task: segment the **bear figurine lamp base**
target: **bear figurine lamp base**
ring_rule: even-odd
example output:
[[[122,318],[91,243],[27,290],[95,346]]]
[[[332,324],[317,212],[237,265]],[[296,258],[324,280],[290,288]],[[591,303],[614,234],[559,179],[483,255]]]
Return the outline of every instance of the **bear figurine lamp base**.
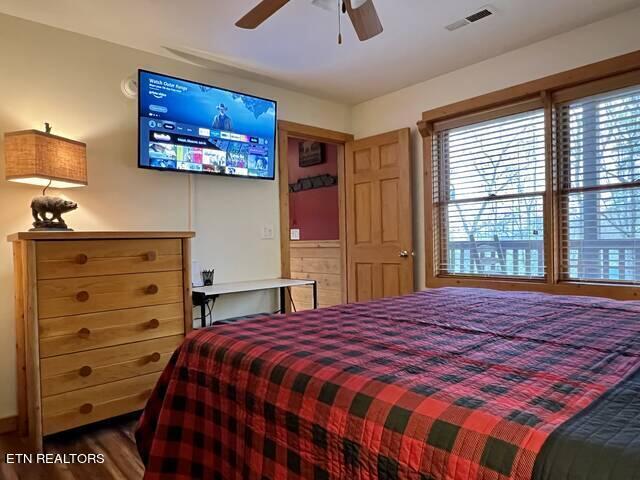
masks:
[[[86,144],[53,135],[49,124],[45,124],[46,132],[33,130],[5,133],[4,139],[5,161],[5,177],[8,181],[45,187],[41,197],[34,198],[31,203],[31,210],[33,218],[33,230],[71,230],[62,218],[63,214],[78,208],[77,203],[57,197],[45,196],[47,188],[62,189],[87,186]]]
[[[49,231],[53,230],[72,231],[62,218],[62,214],[77,209],[77,203],[57,197],[45,196],[33,198],[31,204],[32,214],[34,219],[33,228],[29,231]],[[47,216],[51,213],[51,219]]]

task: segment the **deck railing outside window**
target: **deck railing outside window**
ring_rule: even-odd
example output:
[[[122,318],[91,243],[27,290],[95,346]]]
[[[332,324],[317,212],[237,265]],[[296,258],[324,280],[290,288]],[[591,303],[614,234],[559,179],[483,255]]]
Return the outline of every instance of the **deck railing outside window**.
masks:
[[[508,276],[520,276],[535,277],[544,275],[543,254],[543,241],[507,241],[500,241],[500,248],[502,252],[502,261],[491,252],[486,251],[476,254],[485,258],[479,262],[475,259],[476,243],[470,241],[448,242],[448,257],[449,273],[459,275],[483,275],[492,274]],[[571,267],[570,274],[572,278],[602,280],[610,282],[640,282],[640,244],[634,240],[620,240],[572,241],[572,247],[568,253]],[[598,268],[589,270],[591,277],[587,277],[587,264],[582,255],[588,250],[598,258]]]

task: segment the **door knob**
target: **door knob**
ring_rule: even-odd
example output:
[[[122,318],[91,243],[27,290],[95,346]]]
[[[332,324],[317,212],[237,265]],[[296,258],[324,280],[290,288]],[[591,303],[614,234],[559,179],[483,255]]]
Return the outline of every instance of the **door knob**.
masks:
[[[404,250],[400,252],[399,255],[401,258],[405,258],[409,257],[409,252],[405,250]]]

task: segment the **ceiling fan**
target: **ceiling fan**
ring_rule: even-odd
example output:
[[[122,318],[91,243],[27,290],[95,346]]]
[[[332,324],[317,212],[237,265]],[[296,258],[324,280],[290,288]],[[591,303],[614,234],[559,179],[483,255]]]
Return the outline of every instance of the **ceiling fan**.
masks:
[[[348,14],[359,39],[364,41],[374,37],[382,32],[383,28],[375,7],[372,0],[338,0],[341,12]],[[255,29],[287,4],[291,0],[262,0],[259,4],[237,22],[235,26],[246,29]],[[341,43],[341,35],[339,35],[339,43]]]

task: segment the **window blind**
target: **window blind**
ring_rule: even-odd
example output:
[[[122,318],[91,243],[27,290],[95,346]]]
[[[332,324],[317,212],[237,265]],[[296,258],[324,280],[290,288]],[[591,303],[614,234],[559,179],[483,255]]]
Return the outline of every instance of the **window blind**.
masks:
[[[542,107],[452,128],[436,128],[433,144],[434,213],[438,219],[434,234],[438,274],[540,278],[545,276],[544,238],[545,152],[545,116]],[[450,125],[458,125],[465,122],[446,122]]]
[[[561,243],[562,247],[561,277],[566,280],[636,283],[640,285],[640,85],[569,102],[556,106],[556,136],[560,176]]]

